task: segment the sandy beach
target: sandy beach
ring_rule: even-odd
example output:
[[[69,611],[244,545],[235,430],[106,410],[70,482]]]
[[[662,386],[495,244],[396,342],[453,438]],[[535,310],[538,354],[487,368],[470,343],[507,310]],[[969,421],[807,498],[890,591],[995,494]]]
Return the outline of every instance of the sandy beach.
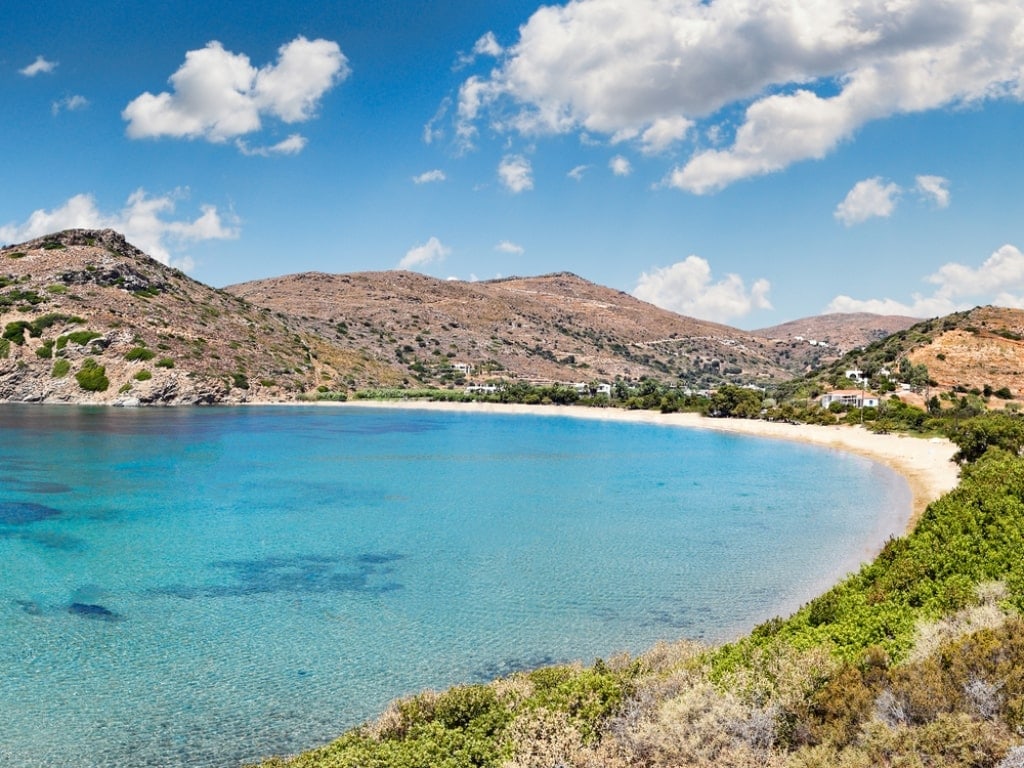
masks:
[[[959,469],[951,460],[957,446],[943,438],[922,439],[898,434],[875,434],[857,426],[834,426],[800,425],[745,419],[714,419],[691,413],[663,414],[659,412],[576,406],[535,406],[515,404],[459,403],[408,400],[398,401],[369,401],[357,400],[336,404],[342,407],[392,408],[506,414],[523,414],[608,420],[719,431],[765,438],[790,440],[853,452],[887,465],[899,473],[907,480],[914,500],[908,526],[913,527],[928,504],[954,488],[959,480]]]

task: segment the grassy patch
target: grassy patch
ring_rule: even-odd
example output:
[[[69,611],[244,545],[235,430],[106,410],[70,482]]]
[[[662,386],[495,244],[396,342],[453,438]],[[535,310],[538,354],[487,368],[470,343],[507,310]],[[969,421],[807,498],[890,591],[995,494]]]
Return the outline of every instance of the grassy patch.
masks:
[[[152,374],[148,369],[144,369],[137,372],[133,375],[133,379],[137,381],[146,381],[152,379]]]
[[[155,363],[156,367],[163,368],[171,369],[175,367],[174,359],[167,357],[161,358]]]
[[[70,371],[71,366],[68,360],[61,358],[54,362],[51,372],[51,376],[54,378],[64,378]]]
[[[156,356],[156,353],[149,349],[143,346],[137,346],[129,350],[125,355],[125,361],[148,361],[152,359]]]

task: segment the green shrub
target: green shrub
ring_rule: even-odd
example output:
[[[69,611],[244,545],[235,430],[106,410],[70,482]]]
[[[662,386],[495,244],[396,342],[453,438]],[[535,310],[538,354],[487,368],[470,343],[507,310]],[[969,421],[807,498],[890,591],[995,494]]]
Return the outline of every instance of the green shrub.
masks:
[[[147,369],[142,369],[134,374],[133,378],[137,381],[146,381],[152,379],[152,373]]]
[[[80,317],[59,313],[49,313],[41,315],[31,322],[30,329],[34,336],[41,336],[44,331],[53,326],[59,324],[80,324],[85,321]]]
[[[25,344],[25,331],[31,329],[31,323],[22,320],[20,321],[14,321],[7,324],[1,337],[20,346]]]
[[[67,287],[62,284],[53,284],[46,286],[45,290],[50,294],[59,295],[67,293]]]
[[[75,331],[60,337],[81,346],[84,346],[93,340],[101,337],[102,333],[86,330],[81,331]],[[61,348],[60,343],[58,338],[58,348]]]
[[[173,359],[168,357],[161,358],[155,363],[156,367],[165,368],[169,369],[174,368],[175,364]]]
[[[39,357],[45,359],[49,359],[53,357],[54,340],[46,340],[40,347],[35,350],[35,354]]]
[[[110,382],[105,373],[105,367],[97,363],[92,357],[84,359],[81,369],[74,375],[79,385],[83,390],[91,392],[99,392],[106,391],[109,387]]]
[[[28,253],[20,251],[10,252],[10,253],[6,254],[8,258],[13,259],[19,259],[24,258]]]
[[[50,375],[54,378],[62,378],[70,372],[70,362],[67,360],[62,358],[55,361]]]
[[[118,394],[123,394],[129,392],[132,388],[131,382],[125,382],[118,390]]]
[[[0,338],[0,359],[5,359],[9,357],[10,351],[10,341],[5,338]]]
[[[130,361],[148,361],[152,359],[156,356],[156,353],[143,346],[137,346],[129,350],[125,355],[125,360]]]
[[[244,373],[237,372],[232,374],[232,383],[235,388],[245,390],[249,390],[249,381]]]

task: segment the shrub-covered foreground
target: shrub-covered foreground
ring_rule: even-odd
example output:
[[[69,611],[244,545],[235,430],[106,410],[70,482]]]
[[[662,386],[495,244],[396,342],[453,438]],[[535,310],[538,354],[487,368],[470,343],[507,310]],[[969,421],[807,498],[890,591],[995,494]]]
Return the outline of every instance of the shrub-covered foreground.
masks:
[[[766,623],[738,642],[712,650],[685,643],[659,646],[637,659],[535,670],[484,685],[462,686],[397,702],[375,723],[350,732],[334,743],[290,760],[274,759],[264,766],[304,768],[467,768],[471,766],[657,768],[672,766],[894,768],[1024,768],[1024,622],[1018,614],[1024,603],[1024,459],[995,447],[965,467],[959,487],[931,505],[912,535],[890,541],[876,560],[788,618]]]

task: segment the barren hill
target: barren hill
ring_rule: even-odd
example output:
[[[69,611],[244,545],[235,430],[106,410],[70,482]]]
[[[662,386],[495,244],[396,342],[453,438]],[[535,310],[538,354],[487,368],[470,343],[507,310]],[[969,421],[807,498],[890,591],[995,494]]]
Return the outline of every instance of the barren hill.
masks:
[[[897,333],[858,352],[886,364],[903,360],[927,366],[932,379],[947,388],[1024,391],[1024,311],[983,308],[906,328],[907,318],[849,315],[816,317],[753,333],[681,316],[567,273],[479,282],[445,281],[401,271],[339,275],[307,273],[212,289],[150,258],[113,231],[70,230],[0,250],[0,401],[203,403],[294,400],[314,391],[339,392],[374,386],[460,386],[499,379],[538,382],[635,382],[645,377],[706,389],[724,382],[778,384],[837,359],[839,351],[900,327]]]
[[[401,374],[359,352],[326,343],[293,319],[252,306],[238,297],[203,285],[145,255],[114,231],[70,230],[0,250],[0,400],[27,401],[178,403],[240,402],[254,399],[287,400],[322,383],[346,376],[354,383],[396,382]]]
[[[894,315],[877,315],[869,313],[835,313],[808,317],[761,329],[750,331],[754,335],[770,340],[780,354],[784,353],[789,368],[795,373],[818,369],[838,359],[851,350],[859,348],[921,322],[918,318]]]
[[[567,273],[479,282],[444,281],[410,272],[392,271],[340,275],[308,273],[256,281],[227,287],[227,291],[254,304],[307,320],[318,333],[338,343],[347,341],[380,360],[406,369],[408,382],[434,383],[503,377],[534,381],[611,381],[617,378],[634,380],[647,376],[707,387],[724,381],[761,382],[785,379],[791,376],[766,340],[734,328],[684,317]]]

